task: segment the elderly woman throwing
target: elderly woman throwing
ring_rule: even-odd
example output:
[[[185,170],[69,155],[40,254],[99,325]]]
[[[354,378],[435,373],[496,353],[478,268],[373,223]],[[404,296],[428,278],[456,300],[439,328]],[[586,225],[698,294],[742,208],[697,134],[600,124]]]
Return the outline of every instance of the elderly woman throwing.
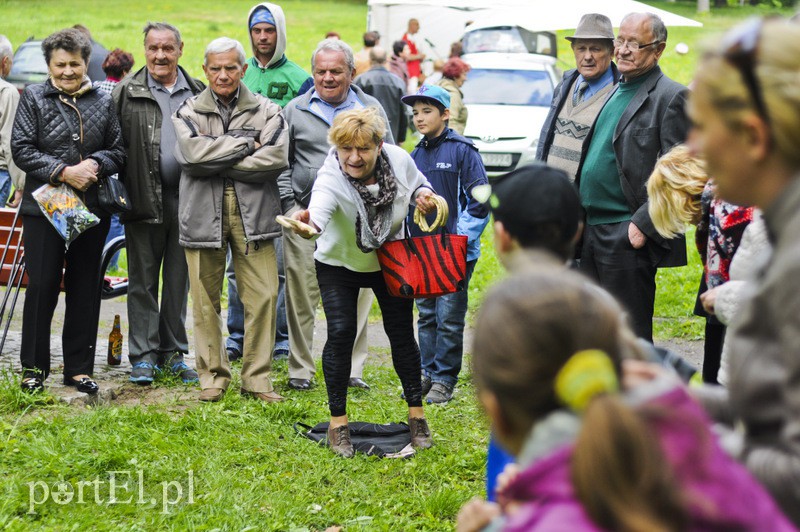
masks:
[[[418,448],[429,448],[432,442],[422,406],[420,352],[413,333],[412,314],[413,300],[394,297],[388,293],[375,251],[386,241],[399,238],[409,206],[414,204],[426,215],[435,208],[430,200],[433,192],[427,179],[419,172],[410,156],[401,148],[382,142],[387,129],[384,120],[374,107],[340,113],[335,119],[329,133],[329,140],[333,147],[317,175],[308,209],[294,213],[291,218],[309,225],[294,230],[306,238],[318,237],[315,258],[317,274],[324,310],[328,321],[328,338],[322,354],[324,376],[328,392],[331,417],[327,441],[334,452],[345,457],[353,457],[346,411],[347,386],[351,367],[351,356],[356,330],[356,310],[359,288],[372,288],[382,311],[385,332],[390,341],[393,364],[402,384],[409,409],[409,422],[413,445]]]
[[[99,209],[96,183],[99,178],[116,174],[125,157],[120,126],[110,96],[93,88],[86,72],[91,50],[91,42],[77,29],[65,29],[52,34],[43,41],[42,46],[50,77],[43,83],[28,86],[23,93],[15,119],[11,142],[13,157],[18,166],[27,173],[20,212],[22,216],[26,266],[29,279],[25,297],[20,355],[23,370],[22,389],[28,392],[40,391],[50,370],[50,338],[52,317],[57,303],[62,277],[66,294],[66,309],[62,337],[64,364],[64,383],[86,393],[97,393],[99,387],[91,377],[98,324],[90,318],[96,314],[101,255],[109,225],[109,214]],[[70,186],[101,222],[82,233],[66,249],[64,240],[43,215],[31,193],[45,184]]]

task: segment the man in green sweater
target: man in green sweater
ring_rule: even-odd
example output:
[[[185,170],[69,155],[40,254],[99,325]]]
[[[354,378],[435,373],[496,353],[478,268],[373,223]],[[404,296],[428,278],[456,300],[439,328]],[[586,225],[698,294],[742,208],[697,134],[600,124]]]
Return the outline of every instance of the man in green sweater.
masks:
[[[580,254],[580,269],[614,295],[628,311],[631,324],[637,335],[652,342],[652,323],[655,295],[655,276],[658,267],[679,266],[687,264],[684,238],[666,240],[656,232],[648,213],[647,181],[658,157],[686,139],[689,123],[684,111],[687,88],[665,76],[657,64],[666,47],[667,30],[660,18],[652,13],[631,13],[624,18],[615,41],[615,57],[622,79],[601,110],[584,145],[576,180],[586,217],[584,234]]]

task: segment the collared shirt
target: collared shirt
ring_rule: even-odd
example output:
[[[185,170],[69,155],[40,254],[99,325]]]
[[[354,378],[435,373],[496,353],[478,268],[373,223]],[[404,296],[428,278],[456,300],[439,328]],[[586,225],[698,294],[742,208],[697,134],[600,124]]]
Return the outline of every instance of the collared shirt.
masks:
[[[174,150],[177,140],[171,117],[183,103],[187,99],[192,96],[192,91],[182,72],[179,69],[176,81],[171,90],[155,80],[148,71],[147,76],[148,87],[159,106],[162,114],[161,132],[159,154],[159,167],[162,184],[165,188],[177,190],[181,173],[181,168],[174,155]]]
[[[238,102],[239,92],[239,87],[236,92],[229,102],[225,102],[211,89],[211,94],[216,103],[218,109],[222,118],[225,132],[227,131],[233,113]]]
[[[348,92],[347,97],[343,102],[337,105],[333,105],[325,101],[318,96],[315,90],[312,94],[309,105],[310,110],[325,120],[328,124],[332,124],[335,116],[344,111],[363,108],[363,104],[358,98],[354,91],[350,88]]]
[[[583,99],[584,101],[590,98],[605,87],[613,82],[613,72],[610,64],[609,67],[605,73],[600,77],[594,80],[587,80],[581,75],[578,76],[574,84],[574,88],[573,93],[577,93],[578,90],[582,82],[588,81],[588,86],[584,94]]]

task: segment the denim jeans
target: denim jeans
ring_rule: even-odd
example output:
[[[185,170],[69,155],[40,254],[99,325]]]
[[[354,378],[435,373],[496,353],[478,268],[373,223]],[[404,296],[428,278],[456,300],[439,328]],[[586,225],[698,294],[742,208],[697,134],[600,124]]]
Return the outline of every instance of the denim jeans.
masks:
[[[124,235],[124,227],[120,222],[118,214],[114,214],[111,218],[110,227],[106,240],[106,244],[114,238]],[[117,269],[118,265],[119,251],[114,256],[109,264],[109,269],[113,270]]]
[[[423,372],[435,383],[442,383],[452,387],[456,385],[462,364],[463,346],[463,336],[468,300],[468,285],[477,260],[467,261],[466,282],[465,290],[435,298],[417,299],[418,317],[417,325]]]
[[[228,281],[228,307],[227,326],[229,335],[226,341],[226,348],[235,350],[242,354],[244,333],[244,308],[239,296],[229,250],[226,274]],[[275,342],[273,352],[279,350],[289,351],[288,325],[286,318],[284,291],[285,280],[282,238],[275,238],[274,242],[278,268],[278,289]]]
[[[0,200],[2,200],[0,203],[0,207],[5,207],[10,195],[12,183],[9,172],[3,169],[0,169]]]

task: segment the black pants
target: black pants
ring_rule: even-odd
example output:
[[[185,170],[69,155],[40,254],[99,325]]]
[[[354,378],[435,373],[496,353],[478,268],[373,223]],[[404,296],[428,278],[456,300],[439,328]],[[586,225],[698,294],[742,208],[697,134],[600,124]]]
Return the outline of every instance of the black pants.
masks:
[[[717,377],[721,363],[721,357],[726,329],[726,326],[712,319],[707,319],[705,329],[704,356],[702,372],[703,378],[703,382],[709,384],[719,384]]]
[[[97,334],[97,324],[94,320],[99,303],[97,290],[100,279],[100,267],[102,251],[110,224],[110,218],[103,218],[99,224],[89,229],[78,237],[65,250],[65,242],[46,218],[39,216],[23,215],[23,230],[25,257],[28,280],[24,304],[20,357],[24,377],[31,376],[47,377],[50,371],[50,339],[53,314],[58,300],[63,271],[66,305],[62,339],[65,378],[81,374],[92,375]]]
[[[388,292],[381,272],[360,273],[342,267],[330,266],[317,261],[316,265],[319,288],[328,326],[328,337],[322,353],[323,372],[327,388],[331,417],[346,416],[346,400],[352,360],[352,352],[357,326],[357,301],[360,288],[371,288],[374,292],[382,313],[384,328],[390,342],[393,365],[400,379],[409,408],[422,406],[420,352],[413,331],[413,300],[391,296]]]
[[[656,287],[655,277],[657,269],[655,265],[664,251],[649,240],[642,249],[634,249],[628,238],[629,221],[612,224],[587,225],[584,232],[580,263],[580,270],[594,280],[613,295],[629,313],[629,322],[636,335],[652,343],[652,324]]]

